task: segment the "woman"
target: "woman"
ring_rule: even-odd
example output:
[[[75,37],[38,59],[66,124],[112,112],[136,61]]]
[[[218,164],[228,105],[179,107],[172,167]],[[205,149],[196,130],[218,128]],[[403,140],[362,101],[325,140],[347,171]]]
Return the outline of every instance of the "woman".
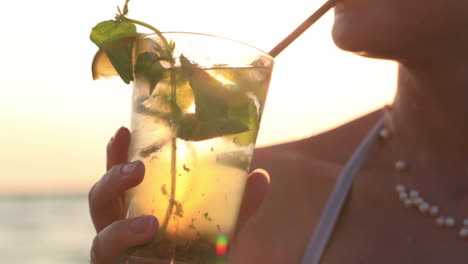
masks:
[[[254,263],[285,264],[300,263],[305,253],[314,255],[324,263],[465,263],[468,259],[468,229],[464,229],[464,219],[468,217],[468,145],[468,77],[468,0],[343,0],[336,8],[333,35],[336,44],[341,48],[363,56],[393,60],[399,62],[399,77],[397,93],[392,106],[366,115],[328,132],[302,140],[256,150],[252,168],[262,168],[269,172],[257,171],[250,176],[247,192],[242,206],[241,229],[233,246],[233,262],[245,264]],[[150,216],[135,220],[123,220],[121,197],[124,190],[138,184],[142,180],[144,168],[141,163],[136,163],[130,177],[118,177],[128,171],[118,164],[124,162],[129,138],[128,130],[122,128],[108,147],[108,168],[113,167],[90,192],[91,214],[98,233],[92,251],[94,263],[112,263],[126,248],[149,241],[157,231],[157,221]],[[309,243],[319,221],[325,226],[335,220],[324,213],[324,208],[336,183],[342,184],[342,179],[355,177],[343,208],[337,202],[330,202],[330,207],[339,217],[330,234],[315,234],[323,244],[325,250],[309,249]],[[356,149],[364,138],[368,146],[355,154]],[[342,175],[338,177],[351,156],[358,157],[350,162]],[[351,173],[349,167],[359,168],[356,174]],[[337,192],[346,193],[347,188]]]

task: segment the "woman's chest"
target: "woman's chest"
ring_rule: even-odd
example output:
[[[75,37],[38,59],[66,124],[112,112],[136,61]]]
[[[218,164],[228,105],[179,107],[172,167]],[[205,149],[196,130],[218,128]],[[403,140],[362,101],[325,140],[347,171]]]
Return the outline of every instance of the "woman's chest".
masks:
[[[459,237],[458,233],[462,225],[458,224],[451,228],[441,228],[436,225],[434,217],[420,212],[415,208],[405,208],[392,189],[386,187],[385,181],[380,180],[381,188],[372,180],[369,185],[375,186],[371,189],[363,177],[355,181],[355,187],[352,191],[342,212],[322,258],[321,264],[332,264],[345,263],[349,264],[386,263],[412,264],[417,263],[431,264],[446,263],[455,264],[468,263],[468,241]]]
[[[390,228],[386,232],[383,226],[379,232],[364,232],[358,235],[341,234],[338,238],[333,238],[323,255],[320,264],[338,264],[342,263],[353,264],[371,264],[375,263],[384,264],[392,264],[396,263],[403,264],[446,264],[444,263],[457,264],[468,263],[468,243],[458,238],[456,232],[451,233],[451,235],[422,233],[418,231],[413,231],[397,230]]]
[[[371,220],[355,222],[347,217],[343,217],[335,230],[321,259],[321,264],[372,264],[376,263],[383,264],[392,264],[396,263],[403,264],[457,264],[468,263],[468,240],[459,239],[456,229],[438,229],[428,218],[423,221],[383,219],[375,218]],[[297,219],[293,221],[274,224],[272,223],[263,225],[253,237],[251,249],[256,252],[252,254],[253,259],[263,259],[261,263],[276,264],[299,264],[311,237],[312,229],[307,227],[303,219]],[[260,262],[253,262],[238,262],[243,264]]]
[[[372,192],[366,192],[358,189],[352,191],[339,219],[322,258],[321,264],[360,264],[375,263],[384,264],[388,263],[411,264],[419,263],[430,264],[446,263],[455,264],[468,263],[468,240],[464,240],[458,237],[458,228],[445,229],[437,227],[434,222],[434,218],[422,215],[414,210],[408,209],[400,205],[398,200],[391,196],[392,192],[376,189]],[[325,203],[327,197],[306,197],[303,190],[297,194],[290,192],[286,203],[276,199],[277,204],[269,204],[253,220],[249,228],[248,244],[250,259],[263,259],[262,263],[275,264],[299,264],[310,240],[318,219],[321,214],[321,203]],[[237,263],[245,264],[258,262],[242,261]]]

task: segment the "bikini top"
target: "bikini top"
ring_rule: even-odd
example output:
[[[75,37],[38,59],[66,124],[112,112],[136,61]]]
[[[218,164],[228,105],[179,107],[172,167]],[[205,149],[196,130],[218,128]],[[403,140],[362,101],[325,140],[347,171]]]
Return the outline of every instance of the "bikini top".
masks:
[[[365,161],[367,160],[368,154],[373,144],[378,138],[379,132],[383,125],[384,118],[381,118],[372,129],[369,133],[362,141],[342,170],[324,208],[314,232],[304,254],[301,264],[319,264],[333,231],[345,201],[348,195],[355,177]]]

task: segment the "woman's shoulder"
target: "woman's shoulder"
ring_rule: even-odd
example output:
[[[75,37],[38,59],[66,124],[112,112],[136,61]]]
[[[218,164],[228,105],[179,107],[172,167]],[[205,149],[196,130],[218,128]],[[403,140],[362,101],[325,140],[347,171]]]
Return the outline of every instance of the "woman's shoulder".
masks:
[[[368,133],[378,120],[383,115],[383,111],[379,109],[364,115],[319,134],[304,139],[258,148],[255,151],[252,164],[253,168],[262,168],[270,172],[273,172],[281,168],[284,164],[293,163],[303,162],[307,164],[311,164],[328,166],[333,165],[340,166],[344,165],[361,141]],[[277,162],[282,161],[282,163]]]
[[[308,138],[287,143],[260,148],[255,151],[252,165],[253,169],[261,168],[269,173],[271,183],[269,193],[264,205],[273,213],[277,210],[295,210],[288,204],[292,201],[300,204],[309,201],[316,203],[316,208],[320,207],[326,200],[342,168],[356,148],[383,114],[382,110],[377,110],[328,131]],[[275,208],[268,208],[269,203]]]

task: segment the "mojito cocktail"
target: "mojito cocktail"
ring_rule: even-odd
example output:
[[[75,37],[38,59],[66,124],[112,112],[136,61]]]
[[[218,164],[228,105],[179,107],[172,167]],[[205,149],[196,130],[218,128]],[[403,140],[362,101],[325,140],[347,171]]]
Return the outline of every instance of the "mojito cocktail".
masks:
[[[192,33],[164,33],[164,39],[153,34],[139,38],[135,43],[133,68],[134,74],[131,121],[132,138],[129,153],[129,160],[142,160],[146,167],[145,177],[142,183],[128,192],[126,196],[127,218],[152,214],[159,219],[160,229],[153,241],[146,245],[128,250],[127,255],[128,263],[171,263],[210,264],[225,263],[230,241],[235,230],[238,213],[265,102],[273,65],[272,57],[250,46],[227,39]],[[163,47],[169,48],[171,59]]]

